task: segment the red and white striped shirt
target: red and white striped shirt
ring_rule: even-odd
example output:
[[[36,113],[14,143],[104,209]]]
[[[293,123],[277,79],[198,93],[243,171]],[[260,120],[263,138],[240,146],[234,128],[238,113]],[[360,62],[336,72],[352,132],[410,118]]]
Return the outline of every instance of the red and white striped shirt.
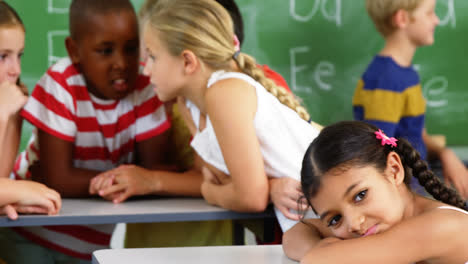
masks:
[[[22,112],[22,116],[38,128],[60,139],[74,143],[73,159],[74,167],[103,171],[114,168],[121,164],[133,162],[135,142],[140,142],[160,134],[170,127],[170,122],[166,114],[163,103],[159,101],[148,78],[142,75],[138,77],[136,87],[131,93],[121,100],[104,100],[97,98],[88,92],[84,78],[68,57],[60,60],[48,70],[46,74],[40,79]],[[90,260],[92,251],[108,247],[114,225],[96,225],[92,226],[51,226],[15,228],[17,232],[35,242],[74,257]],[[34,132],[27,147],[17,159],[13,173],[17,179],[25,179],[30,177],[28,170],[29,165],[38,159],[38,147],[37,136]]]

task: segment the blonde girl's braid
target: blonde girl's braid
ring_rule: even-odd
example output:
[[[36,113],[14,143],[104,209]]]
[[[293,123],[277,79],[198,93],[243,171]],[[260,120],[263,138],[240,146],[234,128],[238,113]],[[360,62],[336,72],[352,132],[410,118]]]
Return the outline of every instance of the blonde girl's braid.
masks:
[[[262,69],[258,67],[256,62],[254,58],[242,52],[235,56],[234,55],[234,59],[241,70],[245,73],[250,76],[263,85],[268,92],[272,94],[283,104],[296,111],[301,118],[309,122],[310,116],[305,107],[302,106],[300,102],[293,94],[286,91],[286,89],[280,86],[276,85],[274,81],[266,77]]]
[[[243,53],[237,52],[234,43],[234,29],[232,20],[226,9],[214,0],[158,0],[156,6],[153,7],[148,17],[147,24],[157,32],[161,33],[159,37],[168,49],[171,54],[177,56],[187,49],[192,51],[202,60],[204,64],[215,70],[221,70],[232,71],[231,65],[233,58],[241,71],[250,76],[260,83],[283,104],[289,107],[298,113],[300,117],[308,121],[309,115],[306,110],[294,96],[281,87],[275,85],[273,81],[265,77],[262,69],[258,68],[255,59],[248,55]]]

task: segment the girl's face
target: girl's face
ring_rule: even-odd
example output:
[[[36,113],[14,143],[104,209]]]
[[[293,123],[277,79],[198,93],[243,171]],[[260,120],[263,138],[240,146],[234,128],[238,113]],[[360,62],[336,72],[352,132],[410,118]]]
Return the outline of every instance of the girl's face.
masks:
[[[23,54],[25,38],[25,34],[23,28],[19,26],[12,26],[10,27],[6,27],[0,28],[0,83],[7,81],[12,83],[16,83],[20,75],[21,71],[21,58]]]
[[[150,81],[154,84],[156,93],[161,101],[165,102],[175,98],[181,94],[182,86],[182,82],[184,74],[184,60],[180,57],[171,55],[165,45],[159,40],[158,33],[153,30],[147,25],[144,30],[143,40],[145,44],[147,56],[146,64],[143,72],[150,77]]]
[[[366,167],[336,168],[326,173],[322,179],[322,184],[316,196],[311,199],[310,201],[316,212],[324,224],[329,227],[335,236],[344,239],[348,239],[380,233],[388,229],[403,219],[405,207],[398,189],[399,184],[405,184],[396,181],[391,169],[387,168],[383,174],[373,167],[368,166]]]

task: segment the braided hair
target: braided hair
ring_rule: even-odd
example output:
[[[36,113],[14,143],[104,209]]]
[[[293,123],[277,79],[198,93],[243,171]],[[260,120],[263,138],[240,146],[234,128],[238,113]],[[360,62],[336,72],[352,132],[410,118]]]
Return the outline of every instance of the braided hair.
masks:
[[[446,186],[428,167],[427,162],[423,160],[418,152],[411,145],[406,139],[399,138],[396,148],[389,145],[381,146],[381,141],[377,139],[375,133],[379,128],[361,121],[343,121],[329,126],[323,129],[317,138],[311,143],[304,156],[301,173],[301,186],[305,197],[308,202],[316,195],[320,187],[322,178],[324,174],[334,168],[345,165],[356,166],[373,166],[381,173],[385,170],[389,153],[394,152],[398,154],[401,160],[405,172],[404,181],[408,187],[413,176],[417,178],[419,182],[426,190],[430,194],[436,199],[443,202],[466,210],[468,209],[460,195],[453,189]]]
[[[193,51],[206,65],[215,70],[224,70],[228,71],[232,70],[231,62],[234,60],[241,71],[250,76],[261,84],[283,104],[289,107],[298,113],[300,117],[307,121],[310,119],[308,112],[294,95],[288,92],[282,87],[278,86],[271,80],[265,76],[263,70],[258,67],[254,58],[244,53],[237,51],[234,42],[234,29],[232,20],[225,8],[217,2],[212,0],[159,0],[151,10],[145,25],[148,25],[153,31],[162,33],[159,36],[172,55],[180,55],[182,51],[187,49]]]

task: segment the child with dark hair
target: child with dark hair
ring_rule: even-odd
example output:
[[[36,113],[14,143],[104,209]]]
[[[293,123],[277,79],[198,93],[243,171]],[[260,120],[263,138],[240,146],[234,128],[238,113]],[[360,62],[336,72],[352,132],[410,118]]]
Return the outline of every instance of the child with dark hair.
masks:
[[[292,258],[301,259],[301,263],[432,263],[465,263],[468,259],[468,246],[464,239],[468,234],[468,212],[463,200],[456,191],[445,186],[428,168],[427,164],[420,156],[419,152],[405,139],[389,137],[375,126],[359,121],[346,121],[325,127],[309,147],[304,157],[301,175],[302,189],[309,206],[320,216],[319,220],[305,220],[301,228],[307,230],[304,234],[293,229],[284,242],[285,253]],[[424,197],[413,192],[409,184],[413,176],[438,201]]]
[[[32,138],[25,154],[21,156],[15,169],[16,177],[37,179],[60,192],[65,197],[89,197],[94,187],[89,185],[92,178],[104,172],[124,164],[137,164],[142,166],[126,166],[131,170],[138,172],[144,168],[152,168],[162,162],[164,146],[167,140],[165,131],[170,127],[163,104],[159,100],[148,78],[140,73],[139,56],[139,36],[137,19],[132,4],[127,0],[73,0],[70,7],[70,36],[66,38],[66,46],[69,57],[60,60],[48,69],[44,76],[40,79],[22,113],[27,120],[39,129]],[[55,226],[14,228],[18,235],[11,244],[8,252],[1,252],[2,256],[11,254],[12,263],[56,263],[60,261],[67,263],[90,263],[92,251],[108,247],[114,225],[95,225],[93,226]],[[134,184],[141,187],[138,194],[146,194],[151,191],[146,184]],[[120,193],[102,196],[115,202],[122,198]],[[28,250],[27,254],[17,253]]]

